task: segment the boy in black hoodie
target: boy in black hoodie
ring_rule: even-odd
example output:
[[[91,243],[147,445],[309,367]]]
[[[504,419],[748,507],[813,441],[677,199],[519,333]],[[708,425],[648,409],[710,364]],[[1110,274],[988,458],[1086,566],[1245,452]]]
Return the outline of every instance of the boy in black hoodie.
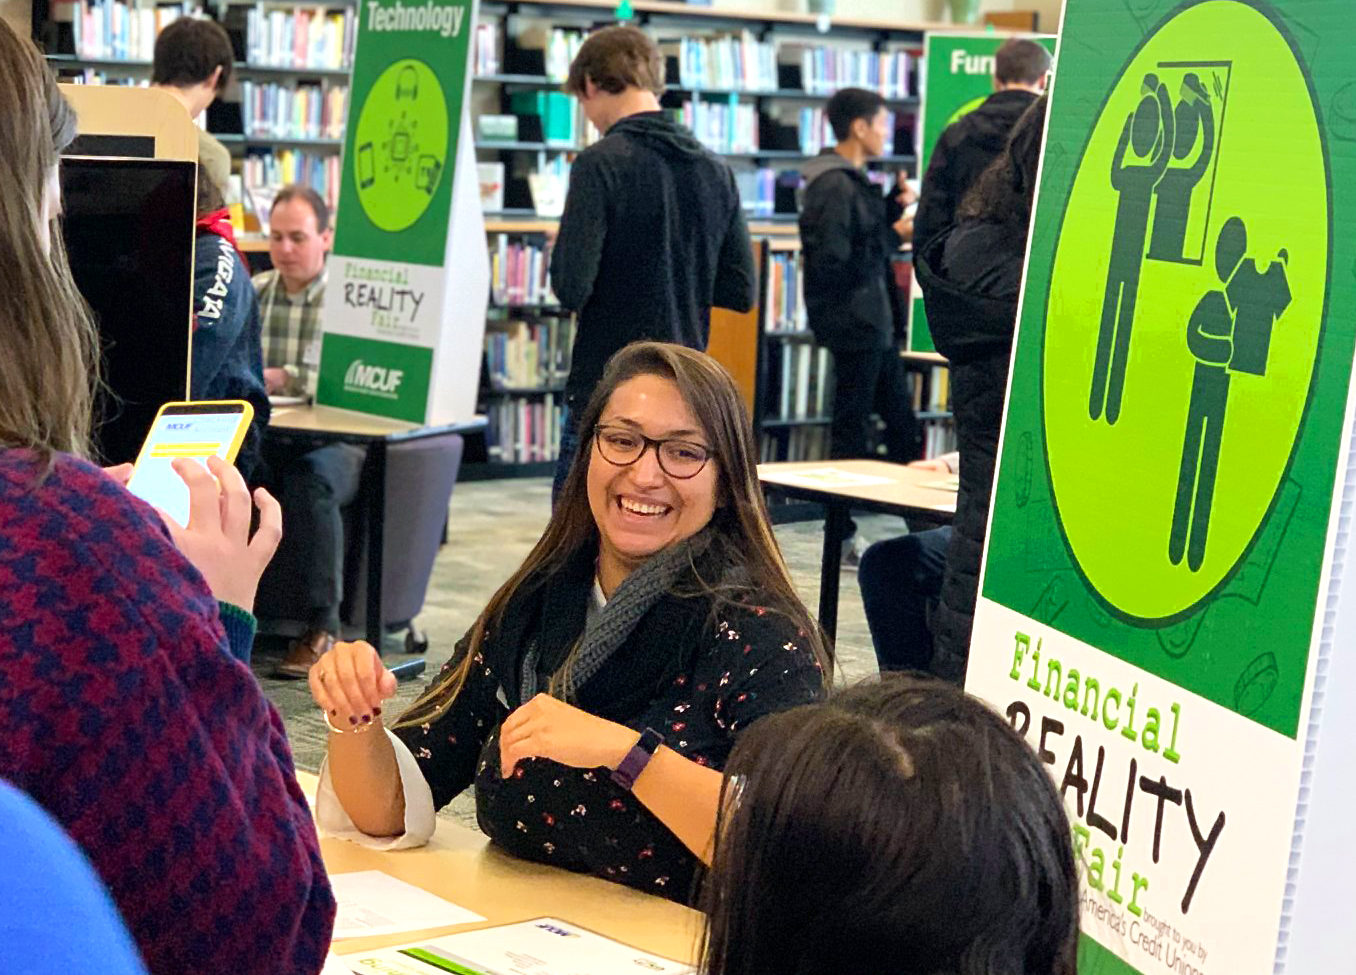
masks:
[[[888,458],[902,464],[919,457],[921,441],[896,343],[903,330],[902,310],[891,259],[909,236],[898,187],[888,198],[863,170],[868,159],[882,155],[890,134],[885,103],[879,93],[850,87],[837,92],[828,102],[825,111],[838,143],[808,162],[802,171],[806,181],[799,223],[803,252],[804,294],[808,323],[818,343],[832,351],[836,376],[830,450],[833,459],[866,457],[873,409],[883,420]],[[851,566],[861,547],[853,539],[844,555]]]
[[[756,283],[751,245],[732,171],[727,165],[660,110],[658,96],[664,91],[664,59],[654,42],[638,28],[616,25],[591,34],[573,61],[564,90],[578,97],[587,117],[605,136],[574,159],[565,207],[551,259],[551,284],[562,307],[578,313],[577,332],[565,395],[568,411],[576,416],[584,409],[610,356],[629,343],[642,340],[668,341],[705,351],[712,305],[747,312],[754,304]],[[559,489],[572,460],[578,436],[567,416],[562,435],[555,490]]]
[[[1052,59],[1047,49],[1038,42],[1023,38],[1011,38],[1001,45],[995,55],[994,93],[976,109],[950,125],[943,132],[933,150],[923,182],[914,229],[914,247],[919,251],[955,221],[957,209],[965,195],[983,173],[1000,155],[1016,122],[1044,90]]]

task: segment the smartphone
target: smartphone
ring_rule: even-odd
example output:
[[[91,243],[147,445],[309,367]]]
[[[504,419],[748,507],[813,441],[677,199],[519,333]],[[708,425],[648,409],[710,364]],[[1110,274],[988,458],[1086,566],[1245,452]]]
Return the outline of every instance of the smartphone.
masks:
[[[167,403],[160,408],[138,456],[128,487],[131,493],[166,513],[182,526],[186,526],[189,518],[189,492],[187,486],[171,465],[175,458],[191,458],[205,465],[208,456],[216,455],[228,463],[234,462],[254,414],[252,406],[246,400]]]
[[[365,189],[370,188],[375,182],[374,150],[372,143],[368,142],[359,147],[358,154],[358,172],[360,188]]]

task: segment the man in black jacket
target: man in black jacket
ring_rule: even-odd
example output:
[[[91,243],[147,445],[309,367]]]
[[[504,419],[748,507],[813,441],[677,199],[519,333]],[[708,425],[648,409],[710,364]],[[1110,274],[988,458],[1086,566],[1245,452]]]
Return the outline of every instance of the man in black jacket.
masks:
[[[919,456],[920,437],[896,343],[904,324],[891,258],[908,236],[897,191],[888,198],[863,170],[867,159],[881,155],[890,136],[888,111],[879,93],[851,87],[836,93],[826,105],[826,114],[838,143],[807,163],[803,170],[806,183],[799,222],[803,251],[804,297],[809,325],[818,343],[832,351],[836,378],[831,431],[831,455],[835,458],[866,457],[873,408],[885,423],[885,439],[889,460],[904,464]]]
[[[1012,37],[1001,46],[995,54],[995,92],[976,109],[944,129],[933,151],[923,182],[914,228],[914,248],[919,251],[955,221],[957,206],[981,174],[1000,155],[1017,120],[1043,91],[1052,62],[1049,51],[1037,41]]]
[[[587,117],[605,136],[578,156],[571,169],[569,190],[551,260],[551,284],[562,307],[578,312],[577,333],[565,395],[568,412],[576,416],[584,409],[610,356],[627,344],[642,340],[669,341],[704,351],[708,338],[711,306],[747,311],[754,306],[756,284],[752,250],[734,178],[728,166],[660,110],[658,97],[664,90],[664,60],[654,42],[638,28],[617,25],[592,34],[573,61],[564,89],[578,97]],[[573,458],[579,434],[566,415],[555,487],[557,493]]]

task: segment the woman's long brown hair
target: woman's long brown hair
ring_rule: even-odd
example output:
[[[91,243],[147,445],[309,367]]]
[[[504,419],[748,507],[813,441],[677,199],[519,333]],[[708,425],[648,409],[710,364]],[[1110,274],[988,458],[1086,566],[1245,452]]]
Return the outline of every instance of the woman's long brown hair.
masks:
[[[721,580],[702,580],[704,591],[720,601],[758,600],[790,620],[801,632],[823,668],[826,682],[832,678],[832,655],[796,592],[770,526],[758,478],[753,433],[742,398],[730,374],[710,356],[679,346],[651,341],[629,345],[610,359],[601,381],[578,421],[579,448],[560,493],[552,520],[522,565],[496,592],[472,629],[468,654],[430,685],[398,721],[396,727],[416,725],[437,719],[450,705],[462,687],[488,632],[498,628],[509,601],[524,583],[562,569],[578,551],[599,546],[599,536],[587,498],[587,473],[594,444],[594,429],[615,390],[630,379],[648,374],[672,380],[706,435],[717,470],[717,507],[711,522],[716,535],[712,548],[727,561],[735,560],[741,582],[733,589]]]
[[[88,454],[98,359],[97,335],[88,309],[73,282],[57,226],[51,227],[51,248],[45,247],[39,229],[47,182],[58,163],[59,155],[75,136],[75,117],[33,45],[0,20],[0,188],[0,336],[0,446],[30,448],[47,455],[57,451]]]

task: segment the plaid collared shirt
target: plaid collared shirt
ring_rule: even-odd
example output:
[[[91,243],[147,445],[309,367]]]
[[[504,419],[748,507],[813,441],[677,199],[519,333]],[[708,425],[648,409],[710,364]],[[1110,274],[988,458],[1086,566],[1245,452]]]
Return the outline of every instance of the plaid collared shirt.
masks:
[[[252,280],[258,295],[261,315],[261,341],[265,368],[283,368],[288,374],[288,383],[283,391],[285,395],[314,395],[322,335],[320,319],[320,312],[328,271],[327,267],[305,290],[290,297],[277,270],[268,270],[255,275]]]

